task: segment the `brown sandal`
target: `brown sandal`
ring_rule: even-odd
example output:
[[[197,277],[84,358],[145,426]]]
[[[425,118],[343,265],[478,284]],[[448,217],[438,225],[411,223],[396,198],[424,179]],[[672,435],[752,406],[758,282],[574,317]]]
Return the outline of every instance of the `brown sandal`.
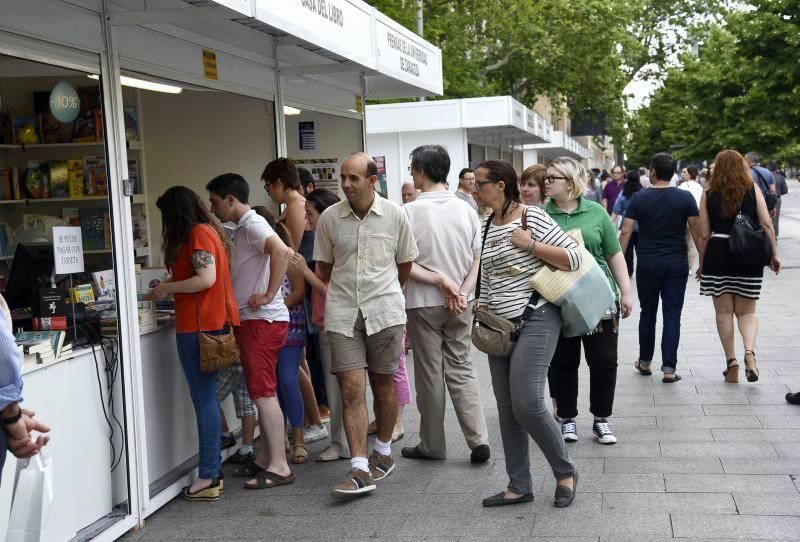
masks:
[[[308,449],[302,444],[295,443],[293,447],[293,453],[291,461],[294,464],[303,464],[307,462],[309,455]]]
[[[234,469],[233,474],[234,477],[247,478],[252,478],[257,477],[258,473],[264,470],[254,461],[252,461]]]
[[[756,365],[756,360],[754,352],[751,350],[746,350],[745,353],[745,369],[746,377],[748,382],[754,382],[758,381],[759,377],[759,373],[758,369]]]
[[[295,480],[295,476],[293,472],[284,477],[270,471],[262,470],[254,477],[255,481],[255,484],[245,483],[244,485],[245,489],[263,489],[292,484]]]
[[[727,366],[726,370],[721,373],[725,376],[725,381],[731,383],[738,383],[739,377],[739,366],[738,362],[735,358],[731,358],[727,360]]]

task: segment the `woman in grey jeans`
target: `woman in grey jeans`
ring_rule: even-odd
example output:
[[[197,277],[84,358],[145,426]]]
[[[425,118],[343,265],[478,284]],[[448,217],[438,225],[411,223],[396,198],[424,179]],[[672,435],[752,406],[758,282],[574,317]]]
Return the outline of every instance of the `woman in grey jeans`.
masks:
[[[545,389],[548,370],[559,336],[561,325],[560,310],[536,294],[529,281],[544,264],[563,270],[574,270],[580,266],[580,254],[577,243],[560,229],[548,214],[539,208],[521,205],[517,176],[510,163],[498,159],[481,163],[475,170],[477,194],[482,206],[491,208],[494,213],[483,222],[484,243],[481,258],[480,302],[498,316],[519,320],[529,303],[534,309],[522,330],[512,356],[506,358],[489,356],[489,361],[493,387],[497,403],[507,471],[510,481],[506,490],[483,500],[483,506],[490,507],[529,502],[533,501],[529,461],[528,434],[534,439],[552,468],[556,480],[555,507],[569,506],[574,499],[578,473],[570,458],[558,425],[547,409]],[[526,214],[527,229],[522,229],[522,213]]]

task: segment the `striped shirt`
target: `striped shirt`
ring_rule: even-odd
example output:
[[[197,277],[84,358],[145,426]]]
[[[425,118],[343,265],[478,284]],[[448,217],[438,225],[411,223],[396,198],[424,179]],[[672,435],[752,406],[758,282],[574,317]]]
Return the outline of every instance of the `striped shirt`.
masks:
[[[521,219],[517,219],[503,226],[491,224],[483,248],[481,259],[480,303],[488,307],[495,315],[510,319],[521,316],[534,290],[530,280],[543,265],[542,261],[525,250],[515,247],[510,241],[512,232],[521,226]],[[567,250],[571,271],[580,267],[580,253],[576,241],[565,233],[543,209],[533,206],[527,206],[527,227],[532,231],[535,240],[541,243],[562,247]],[[482,233],[485,231],[487,218],[483,220]],[[542,305],[547,302],[542,298],[536,306]]]

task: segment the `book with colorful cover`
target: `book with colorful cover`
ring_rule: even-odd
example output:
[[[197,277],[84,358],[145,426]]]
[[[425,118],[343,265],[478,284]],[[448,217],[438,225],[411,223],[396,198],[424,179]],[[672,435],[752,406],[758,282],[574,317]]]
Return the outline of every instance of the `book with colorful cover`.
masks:
[[[23,189],[25,198],[32,199],[41,199],[49,197],[49,166],[48,162],[38,161],[28,161],[26,165],[26,169],[24,177]]]
[[[49,343],[50,349],[56,358],[60,356],[66,335],[66,332],[61,330],[52,330],[48,331],[24,331],[16,333],[15,338],[16,344],[25,346],[32,345],[38,345],[43,342]],[[39,350],[38,346],[34,348],[37,354]],[[32,353],[31,348],[27,348],[28,353]]]
[[[86,188],[85,193],[92,196],[101,195],[107,195],[107,178],[105,157],[101,156],[89,156],[84,158],[84,179]]]
[[[115,277],[113,269],[91,273],[92,275],[97,293],[97,300],[110,299],[116,299],[116,294]]]
[[[13,143],[20,145],[32,145],[41,143],[41,130],[39,116],[26,116],[12,115],[12,125]]]
[[[77,142],[91,142],[98,141],[97,132],[97,116],[96,111],[100,109],[100,94],[98,85],[89,87],[78,87],[76,90],[80,100],[80,111],[78,117],[75,119],[72,137],[72,141]],[[102,125],[100,129],[102,132]]]
[[[85,195],[84,172],[84,163],[83,159],[73,159],[67,160],[69,191],[69,198],[81,198]]]
[[[79,209],[72,207],[63,207],[62,210],[62,216],[64,220],[68,226],[79,227],[81,226],[80,219]]]
[[[83,248],[87,250],[101,250],[106,248],[105,243],[106,238],[105,227],[105,216],[108,212],[102,208],[81,208],[79,211],[79,219],[82,232]]]
[[[33,94],[35,112],[40,119],[40,127],[42,139],[42,143],[48,144],[63,143],[68,143],[72,141],[72,136],[74,128],[74,122],[64,123],[55,118],[50,107],[50,101],[51,91],[36,91]]]
[[[85,304],[94,303],[95,299],[93,288],[91,284],[83,284],[81,285],[77,285],[69,290],[71,299],[73,303],[83,303]]]
[[[69,177],[68,162],[65,160],[54,160],[49,162],[50,182],[50,197],[55,198],[69,198]]]

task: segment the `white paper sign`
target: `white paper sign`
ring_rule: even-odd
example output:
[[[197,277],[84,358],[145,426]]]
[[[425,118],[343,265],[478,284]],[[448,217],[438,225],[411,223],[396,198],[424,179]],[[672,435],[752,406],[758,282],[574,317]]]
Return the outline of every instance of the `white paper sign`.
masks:
[[[61,275],[84,272],[84,258],[82,242],[82,236],[80,227],[53,227],[53,238],[55,269],[55,273]]]

